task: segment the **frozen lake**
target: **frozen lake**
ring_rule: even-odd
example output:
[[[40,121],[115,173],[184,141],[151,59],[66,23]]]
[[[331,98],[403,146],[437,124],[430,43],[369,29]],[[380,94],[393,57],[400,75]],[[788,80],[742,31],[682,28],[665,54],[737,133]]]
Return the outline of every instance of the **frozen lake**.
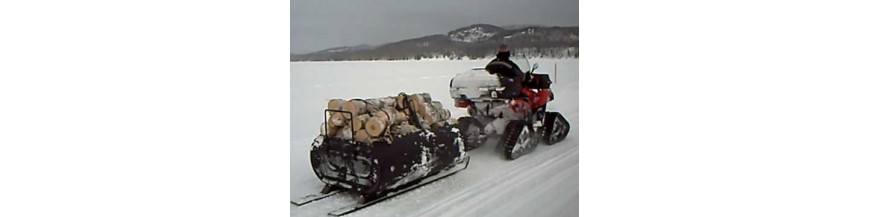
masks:
[[[353,216],[578,216],[578,160],[579,154],[578,131],[578,59],[531,59],[530,63],[539,63],[538,73],[548,73],[554,79],[553,90],[556,99],[548,104],[548,110],[561,112],[572,125],[571,133],[563,142],[550,146],[542,144],[533,152],[513,161],[506,160],[495,148],[497,138],[491,137],[487,144],[470,152],[471,158],[469,167],[455,175],[348,215]],[[401,92],[412,93],[429,92],[433,100],[440,101],[451,110],[454,118],[467,115],[464,109],[454,107],[448,91],[450,79],[457,73],[476,67],[483,67],[489,60],[430,60],[426,61],[364,61],[342,62],[291,62],[291,197],[295,198],[319,191],[324,184],[316,178],[310,166],[308,153],[310,144],[319,132],[319,127],[323,120],[323,112],[329,99],[336,98],[346,99],[394,96]],[[296,216],[324,216],[330,211],[354,202],[354,198],[347,193],[299,207],[291,205],[291,215]]]

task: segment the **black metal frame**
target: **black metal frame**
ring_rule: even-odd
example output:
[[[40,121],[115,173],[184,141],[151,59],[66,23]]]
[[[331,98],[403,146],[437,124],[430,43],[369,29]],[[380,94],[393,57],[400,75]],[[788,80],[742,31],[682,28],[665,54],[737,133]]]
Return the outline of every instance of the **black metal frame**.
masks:
[[[322,123],[328,123],[328,113],[331,112],[336,112],[345,114],[354,115],[350,112],[341,110],[328,109],[325,109],[324,112],[324,122]],[[327,138],[329,137],[328,127],[325,127],[324,132],[324,137]],[[353,135],[357,134],[353,128],[351,129],[352,135]],[[353,117],[351,117],[350,121],[351,126],[353,126]]]

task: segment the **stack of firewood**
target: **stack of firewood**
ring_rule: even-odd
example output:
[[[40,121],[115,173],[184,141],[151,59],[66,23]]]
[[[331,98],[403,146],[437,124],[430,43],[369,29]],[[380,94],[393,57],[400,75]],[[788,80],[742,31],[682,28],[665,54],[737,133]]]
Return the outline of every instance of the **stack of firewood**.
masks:
[[[346,100],[340,99],[333,99],[328,102],[327,109],[343,112],[328,112],[327,122],[321,125],[321,134],[330,137],[354,140],[367,143],[389,137],[421,131],[420,127],[428,129],[445,125],[450,117],[450,112],[438,101],[433,101],[429,93],[406,94],[402,93],[395,97],[391,96],[379,98]]]

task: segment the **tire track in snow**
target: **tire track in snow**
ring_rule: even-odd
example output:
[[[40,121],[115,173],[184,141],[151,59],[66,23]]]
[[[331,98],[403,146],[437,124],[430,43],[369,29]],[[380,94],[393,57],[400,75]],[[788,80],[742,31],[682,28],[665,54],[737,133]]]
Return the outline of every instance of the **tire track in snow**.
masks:
[[[566,186],[572,188],[577,185],[577,179],[579,175],[579,166],[576,162],[562,161],[552,167],[561,168],[556,174],[538,174],[541,175],[550,175],[544,181],[533,184],[539,189],[532,190],[530,189],[509,189],[509,194],[520,193],[524,193],[522,197],[513,197],[508,201],[499,205],[500,208],[490,209],[495,211],[490,216],[575,216],[579,213],[579,209],[566,209],[566,207],[575,207],[579,199],[579,192],[574,190],[572,194],[565,192]],[[530,208],[522,207],[528,204],[537,204],[540,206],[534,206]],[[523,192],[524,190],[529,192]]]
[[[524,162],[514,162],[509,168],[510,172],[497,176],[489,178],[474,185],[467,188],[468,190],[462,191],[457,194],[452,195],[449,199],[437,202],[437,204],[419,213],[419,216],[459,216],[468,215],[468,211],[478,209],[478,205],[489,200],[506,198],[504,194],[514,185],[539,179],[539,175],[554,170],[561,170],[565,168],[553,167],[556,164],[571,160],[575,160],[580,151],[575,147],[570,151],[564,152],[555,156],[551,156],[542,154],[538,151],[539,155]],[[547,157],[552,157],[539,164],[535,164],[529,165],[539,158],[544,158]],[[496,192],[489,194],[484,194],[484,192]],[[531,152],[527,157],[537,152]]]

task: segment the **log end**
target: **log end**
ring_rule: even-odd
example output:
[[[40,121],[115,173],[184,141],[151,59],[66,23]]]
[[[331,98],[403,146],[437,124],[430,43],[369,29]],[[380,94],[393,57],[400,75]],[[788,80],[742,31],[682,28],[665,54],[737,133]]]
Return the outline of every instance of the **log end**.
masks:
[[[381,119],[373,119],[368,121],[367,121],[365,125],[365,130],[369,135],[371,137],[379,137],[383,133],[387,126],[385,121]]]
[[[344,117],[341,115],[331,115],[328,121],[329,128],[330,127],[337,127],[344,126]]]

